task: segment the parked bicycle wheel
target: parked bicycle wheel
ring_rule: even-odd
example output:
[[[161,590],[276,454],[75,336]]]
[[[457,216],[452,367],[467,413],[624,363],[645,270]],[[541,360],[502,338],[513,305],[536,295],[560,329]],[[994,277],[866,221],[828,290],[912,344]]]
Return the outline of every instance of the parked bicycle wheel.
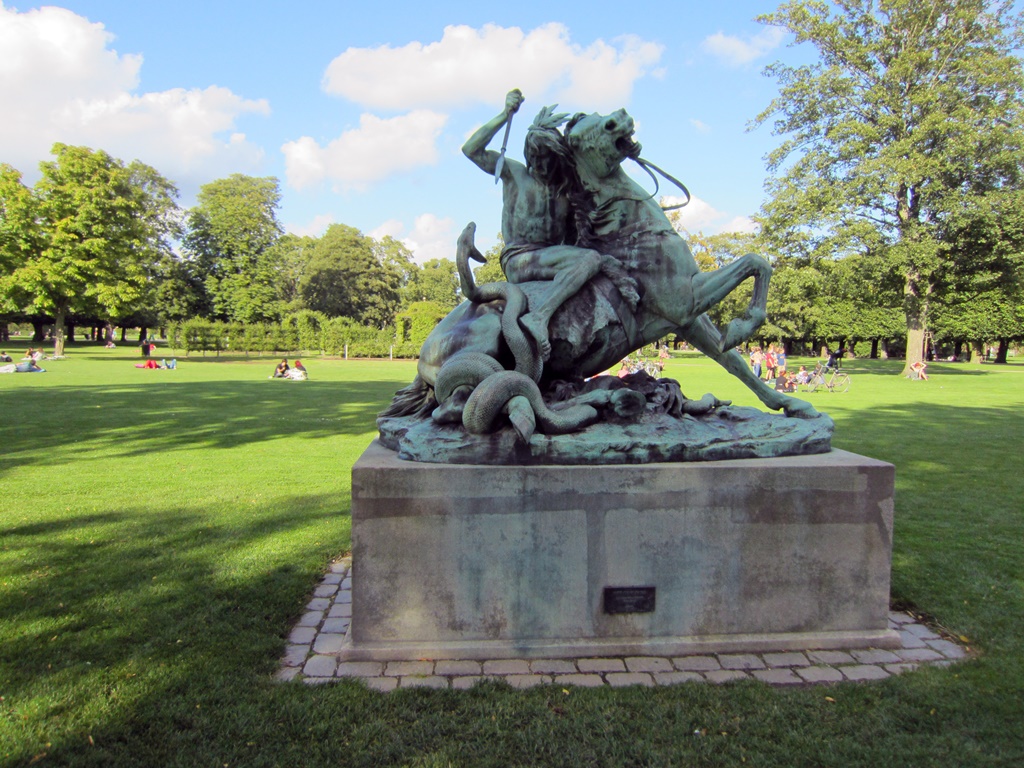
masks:
[[[850,387],[851,377],[847,374],[837,373],[831,380],[829,388],[831,392],[848,392]]]

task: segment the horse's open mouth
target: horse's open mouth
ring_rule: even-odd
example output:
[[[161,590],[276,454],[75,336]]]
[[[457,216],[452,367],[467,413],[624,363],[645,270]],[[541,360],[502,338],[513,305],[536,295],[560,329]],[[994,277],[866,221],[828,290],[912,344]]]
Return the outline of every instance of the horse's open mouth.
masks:
[[[633,139],[632,134],[623,136],[616,140],[615,145],[618,150],[626,157],[636,158],[640,155],[642,148],[640,144]]]

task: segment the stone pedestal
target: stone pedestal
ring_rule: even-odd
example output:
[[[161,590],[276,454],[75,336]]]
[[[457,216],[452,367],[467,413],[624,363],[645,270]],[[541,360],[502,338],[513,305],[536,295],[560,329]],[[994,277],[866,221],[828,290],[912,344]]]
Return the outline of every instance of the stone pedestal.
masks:
[[[898,646],[898,634],[887,629],[893,513],[894,466],[840,450],[813,456],[625,466],[493,466],[407,463],[375,441],[353,467],[352,498],[353,568],[353,621],[343,659],[512,658],[600,655],[679,655],[694,653]]]

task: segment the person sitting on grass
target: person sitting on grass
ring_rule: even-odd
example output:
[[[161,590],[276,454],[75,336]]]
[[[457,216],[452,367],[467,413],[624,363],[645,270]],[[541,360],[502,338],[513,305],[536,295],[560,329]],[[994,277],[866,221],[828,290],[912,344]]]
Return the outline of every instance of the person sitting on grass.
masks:
[[[308,372],[300,360],[297,359],[294,364],[294,373],[299,375],[297,376],[293,376],[293,378],[304,380],[308,379]]]
[[[287,358],[283,358],[281,362],[276,367],[272,378],[285,378],[288,376],[288,372],[290,368],[288,364]]]
[[[785,368],[778,368],[775,380],[775,389],[780,392],[787,393],[796,391],[796,381],[788,376]]]
[[[909,367],[915,377],[920,380],[929,380],[925,370],[927,366],[925,362],[918,360]]]
[[[805,365],[801,365],[797,373],[794,378],[797,384],[802,385],[806,385],[810,381],[811,375],[807,370]]]
[[[10,363],[14,360],[5,352],[0,352],[0,362],[5,363]]]

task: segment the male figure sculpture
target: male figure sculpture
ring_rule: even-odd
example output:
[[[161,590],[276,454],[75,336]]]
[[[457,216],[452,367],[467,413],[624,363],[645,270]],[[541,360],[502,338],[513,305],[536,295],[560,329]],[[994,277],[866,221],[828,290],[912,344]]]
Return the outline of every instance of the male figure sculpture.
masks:
[[[548,327],[554,312],[601,270],[610,276],[628,303],[634,308],[638,299],[635,286],[613,258],[575,245],[576,231],[570,195],[578,178],[558,127],[568,115],[553,113],[553,107],[544,107],[527,132],[524,151],[526,165],[506,158],[500,170],[503,192],[502,233],[505,245],[500,258],[501,266],[510,283],[520,283],[541,280],[554,280],[551,292],[539,307],[532,307],[519,321],[536,342],[542,359],[548,360],[551,350]],[[494,175],[500,155],[486,146],[518,110],[523,101],[522,93],[517,88],[507,95],[504,110],[474,133],[463,147],[464,154],[486,173]]]

